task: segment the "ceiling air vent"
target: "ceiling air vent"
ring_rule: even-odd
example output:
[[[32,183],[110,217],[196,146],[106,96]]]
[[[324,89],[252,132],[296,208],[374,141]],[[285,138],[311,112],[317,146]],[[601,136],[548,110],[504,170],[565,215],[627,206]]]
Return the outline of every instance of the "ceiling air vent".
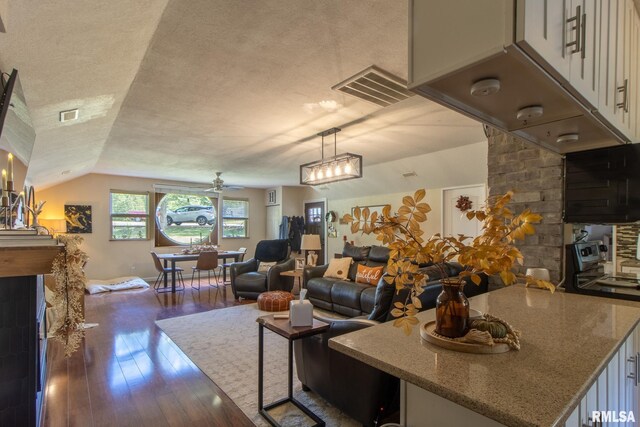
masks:
[[[79,110],[77,109],[72,109],[74,110],[61,111],[60,114],[60,122],[64,123],[65,122],[73,121],[78,119]]]
[[[331,88],[337,90],[366,101],[385,107],[396,103],[415,95],[406,89],[407,82],[393,75],[374,66],[371,66]]]

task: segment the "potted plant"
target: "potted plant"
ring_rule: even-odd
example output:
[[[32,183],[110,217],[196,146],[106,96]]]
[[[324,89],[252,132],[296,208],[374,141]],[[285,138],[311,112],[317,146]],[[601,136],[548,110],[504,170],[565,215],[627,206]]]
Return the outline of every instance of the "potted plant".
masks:
[[[462,291],[467,277],[478,286],[481,282],[480,274],[499,275],[505,285],[512,285],[518,278],[512,270],[516,263],[523,264],[523,257],[515,242],[535,233],[534,223],[540,222],[542,216],[527,209],[517,215],[507,207],[514,193],[510,191],[503,195],[489,198],[484,207],[477,210],[468,210],[465,214],[469,220],[476,219],[482,223],[482,230],[479,236],[473,238],[466,236],[443,236],[438,233],[426,239],[421,226],[427,219],[427,215],[432,209],[423,200],[427,192],[423,188],[412,195],[404,196],[400,208],[392,215],[390,204],[384,207],[380,216],[377,212],[370,213],[368,209],[355,208],[353,214],[344,215],[343,220],[351,224],[351,232],[376,235],[381,244],[389,247],[390,253],[385,280],[388,284],[395,284],[396,290],[409,289],[409,295],[405,303],[397,302],[391,312],[396,319],[393,325],[403,328],[406,334],[410,333],[412,326],[418,323],[416,315],[421,308],[419,296],[427,279],[420,269],[420,265],[434,263],[441,272],[443,290],[438,299],[436,309],[436,333],[452,338],[465,335],[469,314],[468,302]],[[465,267],[457,278],[447,278],[444,263],[455,259]],[[527,286],[532,285],[554,291],[555,287],[550,282],[525,276]]]

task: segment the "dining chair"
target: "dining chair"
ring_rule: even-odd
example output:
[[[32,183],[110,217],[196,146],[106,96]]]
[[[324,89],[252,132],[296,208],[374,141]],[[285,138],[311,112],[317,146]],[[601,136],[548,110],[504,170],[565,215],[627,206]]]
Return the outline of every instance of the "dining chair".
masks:
[[[172,269],[168,267],[165,268],[155,252],[151,251],[151,255],[154,262],[155,267],[159,274],[153,286],[156,292],[170,292],[171,288],[169,287],[165,288],[160,286],[165,274],[171,274]],[[184,280],[182,275],[183,269],[179,267],[175,268],[177,278],[182,285],[180,290],[184,290]],[[176,291],[178,288],[176,285]]]
[[[242,253],[238,256],[238,259],[233,261],[233,262],[225,263],[223,265],[223,275],[224,279],[223,281],[225,285],[230,284],[230,280],[228,283],[226,280],[227,274],[227,270],[231,265],[234,262],[238,262],[242,262],[247,251],[247,247],[240,247],[237,251]]]
[[[195,266],[192,267],[192,272],[191,287],[195,289],[200,290],[201,271],[207,271],[208,275],[208,283],[211,287],[211,271],[213,273],[216,284],[216,288],[219,288],[218,283],[220,268],[218,264],[218,251],[209,251],[205,252],[201,252],[198,256]],[[198,275],[198,280],[197,287],[193,285],[196,271]]]

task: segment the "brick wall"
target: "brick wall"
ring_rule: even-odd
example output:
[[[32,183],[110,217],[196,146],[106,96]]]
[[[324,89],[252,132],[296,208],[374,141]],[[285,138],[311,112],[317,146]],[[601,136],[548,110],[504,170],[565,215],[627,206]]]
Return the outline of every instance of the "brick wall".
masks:
[[[529,267],[541,267],[549,269],[552,282],[558,282],[562,276],[563,232],[562,214],[563,206],[563,160],[561,156],[543,149],[521,139],[510,136],[491,128],[488,139],[488,184],[490,196],[502,194],[509,190],[515,191],[512,207],[518,214],[527,207],[543,216],[542,222],[536,226],[536,235],[527,236],[526,240],[518,245],[524,257],[524,266],[518,269],[522,273]]]
[[[640,224],[634,224],[625,224],[617,226],[616,235],[616,249],[617,257],[623,259],[636,259],[636,254],[638,235],[640,232]]]

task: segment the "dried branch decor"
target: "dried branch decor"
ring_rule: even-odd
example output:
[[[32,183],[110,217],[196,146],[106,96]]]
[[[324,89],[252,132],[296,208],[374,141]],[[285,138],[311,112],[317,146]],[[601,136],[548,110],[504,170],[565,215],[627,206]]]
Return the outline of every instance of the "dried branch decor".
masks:
[[[377,212],[370,213],[368,208],[355,208],[352,215],[345,215],[343,219],[351,224],[351,232],[373,233],[382,244],[389,247],[390,253],[385,279],[388,284],[395,284],[397,292],[405,288],[410,289],[410,296],[405,304],[396,301],[392,314],[397,318],[393,325],[403,328],[408,335],[412,326],[418,323],[416,315],[422,306],[418,296],[422,293],[426,278],[419,268],[419,264],[434,263],[440,271],[442,279],[447,277],[443,263],[456,260],[466,268],[459,276],[468,277],[478,286],[481,282],[480,274],[499,275],[506,286],[516,282],[516,275],[511,271],[515,263],[523,264],[523,255],[513,243],[535,233],[534,223],[540,222],[541,216],[527,209],[516,216],[507,206],[513,195],[513,191],[501,196],[489,198],[483,209],[466,211],[466,217],[470,220],[476,217],[482,224],[482,231],[477,238],[460,235],[456,237],[436,234],[426,240],[420,224],[426,221],[431,208],[423,200],[427,192],[422,188],[411,195],[403,197],[402,205],[395,214],[391,214],[391,205],[385,205],[380,216]],[[554,285],[549,282],[525,276],[527,286],[531,285],[554,290]]]
[[[55,281],[55,287],[52,305],[59,314],[52,324],[53,337],[64,345],[66,357],[70,357],[79,347],[81,341],[84,336],[82,306],[82,300],[85,288],[86,277],[82,268],[88,259],[87,255],[79,247],[83,240],[81,236],[69,235],[61,235],[58,240],[64,244],[64,250],[54,259],[52,271]]]

